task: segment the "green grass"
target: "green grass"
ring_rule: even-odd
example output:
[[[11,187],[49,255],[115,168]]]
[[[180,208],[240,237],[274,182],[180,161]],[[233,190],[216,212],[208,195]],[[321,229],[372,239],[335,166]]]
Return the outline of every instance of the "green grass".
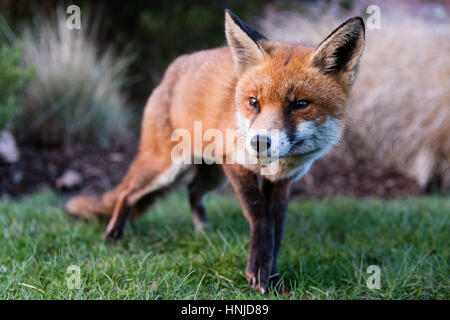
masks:
[[[193,230],[185,192],[175,193],[157,204],[143,218],[128,225],[124,239],[116,245],[105,245],[100,238],[106,225],[100,222],[88,223],[69,218],[60,208],[61,204],[57,196],[48,190],[18,201],[0,202],[0,299],[244,299],[281,298],[274,294],[264,297],[251,291],[244,275],[249,237],[248,225],[235,198],[229,195],[212,195],[206,202],[214,232],[196,237]],[[448,258],[450,199],[434,196],[385,202],[375,199],[332,198],[321,200],[291,201],[288,211],[287,225],[280,257],[280,266],[283,280],[294,290],[288,299],[450,299]],[[381,267],[381,290],[371,290],[366,287],[366,268],[373,264]],[[78,265],[81,269],[82,289],[68,289],[66,283],[66,270],[69,265]]]

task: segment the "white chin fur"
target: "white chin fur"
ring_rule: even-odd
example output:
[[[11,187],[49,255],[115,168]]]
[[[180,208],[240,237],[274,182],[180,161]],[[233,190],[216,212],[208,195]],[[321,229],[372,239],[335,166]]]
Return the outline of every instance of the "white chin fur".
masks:
[[[319,124],[313,121],[307,121],[302,123],[298,126],[295,134],[296,138],[293,147],[290,151],[291,154],[303,154],[320,149],[318,157],[322,156],[330,150],[330,148],[340,140],[342,133],[342,121],[335,118],[329,117],[323,124]],[[301,141],[303,142],[295,148],[295,144]]]

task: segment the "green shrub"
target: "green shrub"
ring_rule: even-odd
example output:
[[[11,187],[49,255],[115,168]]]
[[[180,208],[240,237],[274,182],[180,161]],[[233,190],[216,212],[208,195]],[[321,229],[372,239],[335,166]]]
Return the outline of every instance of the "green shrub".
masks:
[[[21,66],[20,63],[22,56],[22,52],[20,48],[3,43],[4,44],[0,44],[0,132],[5,128],[8,123],[13,124],[20,114],[21,108],[21,104],[24,91],[31,78],[32,74],[31,70]]]
[[[126,81],[126,72],[131,58],[114,56],[111,47],[99,52],[94,42],[96,36],[89,31],[89,19],[84,18],[81,30],[71,30],[67,28],[64,15],[60,14],[55,23],[37,19],[33,25],[26,28],[21,38],[25,65],[34,66],[36,74],[27,91],[25,99],[20,131],[20,137],[47,144],[70,144],[74,142],[92,142],[104,144],[111,142],[126,143],[130,137],[128,126],[129,112],[124,109],[126,99],[123,93],[123,88]]]

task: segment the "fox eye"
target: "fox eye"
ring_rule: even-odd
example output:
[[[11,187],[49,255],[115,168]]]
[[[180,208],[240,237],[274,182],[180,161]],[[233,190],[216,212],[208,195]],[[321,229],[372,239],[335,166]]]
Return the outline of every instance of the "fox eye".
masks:
[[[307,108],[310,104],[311,103],[307,100],[301,99],[299,100],[293,101],[290,106],[291,110],[303,110]]]
[[[258,109],[259,107],[257,99],[254,97],[250,97],[249,100],[249,106],[253,108]]]

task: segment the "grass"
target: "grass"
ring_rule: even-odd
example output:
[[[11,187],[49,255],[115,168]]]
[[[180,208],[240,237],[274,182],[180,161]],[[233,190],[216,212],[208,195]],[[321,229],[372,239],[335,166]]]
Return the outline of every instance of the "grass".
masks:
[[[267,298],[300,299],[450,299],[448,257],[450,199],[435,196],[386,202],[376,199],[358,199],[339,197],[320,200],[292,201],[289,205],[286,231],[280,259],[283,280],[294,290],[289,297],[279,297],[273,293],[265,297],[251,291],[244,275],[249,235],[248,225],[235,198],[228,195],[213,195],[206,201],[214,232],[196,237],[193,231],[186,195],[183,191],[173,194],[153,207],[144,218],[132,222],[127,228],[124,240],[116,245],[105,245],[100,238],[105,227],[102,222],[88,223],[69,218],[60,208],[60,199],[48,190],[18,201],[0,202],[0,299],[256,299]],[[82,289],[68,289],[66,283],[66,270],[69,265],[77,265],[81,268]],[[374,264],[381,268],[381,290],[371,290],[366,287],[367,267]]]

